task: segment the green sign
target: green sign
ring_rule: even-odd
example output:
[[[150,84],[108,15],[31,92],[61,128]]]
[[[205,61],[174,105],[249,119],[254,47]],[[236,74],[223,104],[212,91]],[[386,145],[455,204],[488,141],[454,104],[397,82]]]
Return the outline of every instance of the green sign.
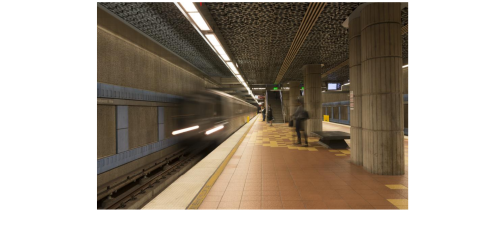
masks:
[[[301,87],[302,91],[304,88],[305,87]]]
[[[278,90],[278,87],[275,87],[272,89],[277,90]]]

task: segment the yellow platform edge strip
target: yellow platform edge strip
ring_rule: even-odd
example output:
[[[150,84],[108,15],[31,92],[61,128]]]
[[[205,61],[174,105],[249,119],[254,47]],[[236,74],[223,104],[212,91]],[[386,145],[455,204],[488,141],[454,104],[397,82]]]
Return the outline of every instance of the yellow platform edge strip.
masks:
[[[214,184],[225,168],[228,163],[243,141],[253,126],[253,125],[257,119],[255,119],[251,125],[245,133],[240,139],[238,143],[233,148],[229,154],[211,177],[190,204],[187,208],[188,209],[197,209],[199,208],[211,189]]]

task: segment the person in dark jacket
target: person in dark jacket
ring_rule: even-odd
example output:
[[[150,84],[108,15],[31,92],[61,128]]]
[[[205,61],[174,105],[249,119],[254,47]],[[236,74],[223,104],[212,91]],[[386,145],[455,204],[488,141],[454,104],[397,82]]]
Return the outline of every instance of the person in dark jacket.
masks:
[[[272,126],[272,122],[274,118],[273,119],[273,115],[272,111],[273,112],[271,107],[269,106],[267,113],[267,118],[269,123],[270,121],[270,126]]]
[[[262,107],[262,116],[263,120],[261,121],[265,121],[266,115],[266,111],[265,107]]]
[[[305,143],[304,147],[308,147],[308,139],[307,135],[306,126],[305,128],[306,122],[304,122],[308,119],[308,115],[306,111],[304,109],[302,100],[298,99],[300,100],[297,100],[298,104],[298,106],[296,110],[292,116],[296,123],[296,131],[298,139],[297,145],[301,145],[301,131],[302,131],[304,135]]]

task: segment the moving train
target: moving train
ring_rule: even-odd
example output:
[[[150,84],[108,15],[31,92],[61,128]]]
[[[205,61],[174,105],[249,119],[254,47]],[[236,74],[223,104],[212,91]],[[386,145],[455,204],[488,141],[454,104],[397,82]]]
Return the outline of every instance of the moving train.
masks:
[[[148,126],[154,132],[158,132],[157,138],[149,143],[138,146],[131,144],[133,148],[124,151],[117,148],[116,153],[103,157],[99,157],[99,145],[98,149],[97,198],[98,203],[106,198],[113,198],[123,188],[145,177],[150,173],[160,168],[168,166],[170,162],[174,162],[186,154],[190,156],[207,152],[207,148],[217,146],[256,115],[256,106],[228,94],[214,90],[207,90],[190,94],[190,96],[178,97],[165,103],[156,103],[162,106],[141,105],[146,102],[132,100],[120,100],[119,96],[124,94],[116,93],[98,94],[98,101],[102,98],[115,98],[115,103],[122,101],[121,105],[108,104],[107,106],[123,107],[123,103],[129,103],[126,114],[128,124],[127,129],[127,146],[135,140],[133,121],[139,119],[132,116],[139,116],[133,113],[137,109],[130,106],[137,106],[156,110],[158,122]],[[118,146],[124,141],[119,137],[118,126],[115,134],[116,144]],[[125,116],[119,112],[120,108],[116,108],[116,124],[120,123],[120,116]],[[98,138],[107,138],[99,130],[99,108],[98,111]],[[142,121],[141,125],[146,126],[152,122]],[[98,85],[98,92],[105,92],[100,90]],[[101,85],[101,89],[105,87]]]

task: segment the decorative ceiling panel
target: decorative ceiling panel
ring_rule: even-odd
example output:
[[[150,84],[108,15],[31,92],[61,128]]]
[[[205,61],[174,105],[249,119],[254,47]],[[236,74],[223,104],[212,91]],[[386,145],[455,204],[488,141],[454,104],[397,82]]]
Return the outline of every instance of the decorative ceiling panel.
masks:
[[[347,65],[334,72],[330,74],[326,77],[327,81],[332,82],[346,82],[349,78],[349,69]],[[402,54],[403,64],[408,64],[408,33],[402,34]],[[401,23],[402,27],[408,24],[408,7],[406,7],[401,11],[402,16]],[[343,63],[338,61],[334,63],[336,64],[328,65],[328,63],[320,62],[325,65],[322,70],[323,73],[327,72],[330,69],[336,66],[341,63]],[[341,50],[347,50],[348,55],[348,43],[344,43],[345,47]],[[347,54],[343,52],[341,54],[345,58],[342,60],[347,60],[349,56],[344,56]],[[296,79],[302,80],[303,76],[297,75]],[[344,35],[347,36],[347,34]]]
[[[247,78],[250,84],[272,84],[276,77],[290,47],[307,9],[309,3],[271,3],[267,2],[251,3],[205,3],[210,13],[229,47],[227,47],[233,55],[237,62],[241,73]]]
[[[273,84],[305,14],[309,4],[304,2],[294,3],[287,2],[277,3],[266,2],[252,3],[205,3],[226,42],[229,47],[224,47],[232,53],[242,75],[252,84]],[[102,6],[195,66],[209,76],[218,77],[232,77],[231,73],[224,64],[173,3],[98,3]],[[341,25],[355,8],[363,3],[341,3],[329,2],[324,9],[282,80],[282,84],[294,80],[302,81],[303,77],[301,69],[304,64],[324,64],[322,70],[323,74],[348,59],[348,30]],[[345,66],[328,75],[326,79],[332,82],[342,82],[349,79],[349,68]],[[408,60],[408,33],[402,35],[403,51],[403,60]],[[402,13],[402,26],[408,25],[408,8],[403,8]]]
[[[402,52],[403,64],[408,64],[408,33],[405,33],[402,37]],[[405,7],[402,11],[402,26],[408,25],[408,7]]]
[[[232,77],[233,75],[218,56],[203,39],[199,33],[194,29],[192,25],[179,10],[174,3],[99,3],[99,4],[156,41],[171,51],[183,58],[209,76],[214,77]]]
[[[285,75],[281,83],[286,83],[289,81],[303,81],[303,75],[301,69],[304,65],[311,64],[325,64],[322,68],[322,73],[327,71],[347,60],[349,52],[348,47],[348,30],[341,25],[347,18],[361,3],[341,3],[329,2],[324,9],[300,50],[292,64]],[[344,68],[342,68],[328,76],[335,76],[335,81],[342,81],[342,78],[348,77],[348,70],[346,75]]]

